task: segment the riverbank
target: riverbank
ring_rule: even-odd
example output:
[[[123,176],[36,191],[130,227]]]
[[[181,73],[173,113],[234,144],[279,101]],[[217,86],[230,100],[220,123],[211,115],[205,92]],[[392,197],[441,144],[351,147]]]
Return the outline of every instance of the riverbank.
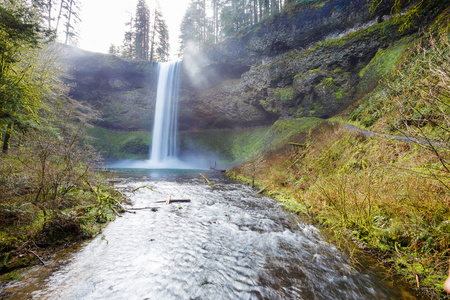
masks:
[[[283,209],[282,204],[270,197],[260,195],[248,186],[230,180],[221,172],[208,171],[204,173],[215,185],[206,184],[195,169],[182,174],[175,170],[162,170],[157,177],[127,171],[118,175],[127,178],[117,185],[129,197],[135,213],[127,213],[113,222],[98,236],[73,252],[51,276],[43,267],[36,268],[16,284],[12,284],[0,292],[0,298],[6,294],[11,299],[121,299],[125,298],[174,299],[213,299],[217,298],[236,299],[310,299],[315,297],[322,299],[416,299],[414,294],[402,284],[392,284],[391,280],[384,280],[381,269],[377,268],[374,263],[367,263],[365,267],[354,266],[345,254],[332,245],[315,227],[305,223],[297,216]],[[165,204],[164,200],[170,196],[174,199],[189,198],[191,202]]]
[[[389,266],[393,271],[403,275],[407,281],[419,291],[433,298],[447,297],[441,288],[447,274],[450,243],[450,212],[449,207],[450,199],[445,187],[449,180],[440,170],[438,159],[430,153],[422,150],[420,145],[376,136],[369,137],[336,124],[323,123],[313,128],[300,132],[286,141],[282,147],[261,153],[257,158],[236,167],[228,172],[231,178],[239,179],[255,185],[257,189],[284,202],[287,209],[303,215],[313,223],[326,227],[336,235],[336,239],[351,239],[360,247],[376,255],[382,263]]]
[[[48,162],[45,175],[37,171],[33,172],[31,163],[22,156],[23,160],[19,162],[13,150],[9,156],[2,156],[0,163],[1,177],[0,175],[2,200],[0,207],[0,285],[20,278],[28,271],[29,267],[40,265],[46,265],[67,249],[72,247],[79,242],[95,236],[101,233],[103,228],[117,216],[122,210],[122,206],[118,201],[123,199],[121,194],[112,187],[105,175],[89,168],[85,169],[74,167],[72,172]],[[56,185],[57,191],[52,190]]]

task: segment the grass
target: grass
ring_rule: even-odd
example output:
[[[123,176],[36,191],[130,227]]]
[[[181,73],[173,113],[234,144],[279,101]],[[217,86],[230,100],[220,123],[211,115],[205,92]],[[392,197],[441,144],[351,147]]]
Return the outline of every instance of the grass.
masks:
[[[358,107],[351,107],[344,113],[329,120],[386,133],[413,136],[422,142],[410,143],[378,136],[367,137],[360,133],[348,130],[338,124],[326,123],[293,134],[285,133],[289,138],[269,151],[263,151],[254,159],[236,167],[228,172],[229,176],[246,181],[285,203],[286,208],[302,215],[312,222],[325,227],[334,232],[337,241],[350,239],[376,255],[395,272],[401,274],[413,287],[435,299],[450,299],[441,286],[448,275],[450,252],[450,190],[449,107],[450,65],[448,61],[450,20],[447,13],[443,13],[435,24],[416,41],[406,38],[384,50],[380,50],[369,65],[359,73],[361,84],[358,91],[362,94],[367,93]],[[356,32],[338,41],[328,41],[309,51],[317,51],[324,47],[338,47],[345,39],[350,40],[362,33]],[[393,22],[373,26],[372,32],[379,36],[392,31]]]
[[[360,134],[348,131],[340,126],[324,123],[314,128],[299,133],[292,139],[285,141],[296,142],[303,147],[297,147],[287,144],[255,160],[250,161],[235,168],[229,172],[230,176],[239,179],[246,178],[247,183],[256,185],[260,189],[284,202],[289,210],[306,216],[310,221],[326,227],[335,233],[338,239],[353,239],[378,256],[415,286],[417,274],[421,290],[437,297],[443,296],[442,284],[448,271],[448,265],[450,242],[450,196],[443,185],[427,173],[428,168],[440,165],[434,156],[426,152],[416,145],[394,140],[386,140],[380,137],[367,138]],[[449,184],[450,177],[443,179]]]
[[[90,142],[95,148],[101,152],[102,156],[108,159],[129,159],[134,158],[139,159],[148,158],[151,136],[149,132],[143,131],[117,131],[95,126],[93,126],[87,129],[87,133],[93,138]]]

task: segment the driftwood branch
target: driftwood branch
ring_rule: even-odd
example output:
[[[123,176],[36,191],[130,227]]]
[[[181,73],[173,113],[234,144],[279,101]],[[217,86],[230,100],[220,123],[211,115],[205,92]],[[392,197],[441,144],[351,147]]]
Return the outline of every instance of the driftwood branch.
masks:
[[[142,188],[146,188],[154,192],[158,192],[157,191],[149,187],[144,185],[145,186],[141,186],[136,188],[132,190],[132,193],[134,193],[138,190]]]
[[[264,187],[258,191],[257,194],[261,194],[264,193],[267,187]]]
[[[208,179],[204,174],[201,173],[199,174],[202,179],[203,179],[206,184],[211,185],[211,183]]]
[[[122,217],[112,206],[111,209],[114,213],[116,216],[121,217]]]
[[[169,199],[165,201],[157,201],[154,203],[168,203],[166,204],[175,203],[181,203],[185,202],[183,203],[191,202],[191,200],[189,199]]]
[[[226,172],[226,170],[224,169],[217,169],[217,165],[215,161],[214,166],[210,166],[210,169],[221,172]]]
[[[128,208],[129,211],[134,210],[144,210],[149,209],[153,211],[155,211],[161,207],[141,207],[139,208]],[[132,213],[134,213],[133,211]]]
[[[46,266],[45,262],[33,251],[29,250],[29,252],[33,254],[42,264],[42,265]]]

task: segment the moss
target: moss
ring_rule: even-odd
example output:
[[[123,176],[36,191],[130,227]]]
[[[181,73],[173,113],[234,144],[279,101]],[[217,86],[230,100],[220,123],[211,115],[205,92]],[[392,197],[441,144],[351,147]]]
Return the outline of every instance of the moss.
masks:
[[[279,100],[283,101],[285,102],[294,100],[293,99],[294,89],[292,86],[288,86],[288,87],[277,89],[274,90],[274,95],[278,101]]]
[[[335,89],[336,85],[335,84],[335,80],[331,77],[330,77],[322,80],[316,87],[317,88],[325,88],[329,90],[331,90]]]
[[[344,97],[344,93],[342,88],[336,85],[336,82],[334,78],[330,77],[323,79],[319,84],[315,86],[316,91],[323,91],[324,94],[333,94],[336,98],[336,99],[340,100]],[[320,109],[315,109],[318,110]]]
[[[93,140],[89,141],[94,147],[100,151],[105,158],[110,159],[137,158],[147,158],[149,151],[151,135],[150,132],[142,131],[117,131],[94,126],[88,129],[88,134],[92,136]]]
[[[384,50],[380,49],[375,56],[359,73],[360,82],[357,89],[359,94],[365,93],[373,89],[380,79],[385,75],[389,73],[398,62],[401,56],[408,47],[412,41],[412,37],[405,37],[397,43],[389,48]]]
[[[215,152],[221,159],[220,163],[232,163],[242,161],[249,159],[252,155],[260,146],[260,141],[268,129],[268,127],[259,127],[257,128],[252,128],[228,130],[229,129],[199,132],[186,132],[179,135],[180,148],[188,151],[193,150],[197,152]]]
[[[219,155],[222,160],[220,163],[235,163],[244,161],[252,158],[259,153],[262,148],[268,151],[273,151],[282,146],[287,140],[291,139],[297,134],[323,121],[317,118],[301,118],[294,120],[280,120],[276,122],[270,127],[263,127],[228,130],[216,130],[212,131],[183,133],[179,135],[180,141],[180,149],[190,149],[198,151],[213,152]]]
[[[341,242],[346,238],[356,240],[381,254],[385,260],[411,283],[416,285],[416,275],[420,277],[420,286],[423,291],[434,289],[436,294],[443,296],[442,285],[448,266],[448,255],[444,255],[449,247],[450,226],[448,222],[450,214],[447,204],[448,196],[444,189],[450,180],[447,175],[438,189],[436,181],[429,177],[424,179],[424,161],[436,160],[433,155],[416,145],[375,136],[369,138],[340,126],[324,123],[319,126],[311,129],[306,139],[295,142],[305,146],[285,148],[286,151],[269,151],[269,155],[259,155],[258,159],[236,167],[230,174],[240,179],[246,176],[246,182],[255,182],[264,187],[266,193],[275,197],[286,204],[287,208],[301,214],[306,218],[314,222],[318,222],[334,231]],[[293,124],[289,121],[282,121],[273,125],[271,131],[280,136],[285,136]]]
[[[311,69],[303,73],[301,73],[297,74],[294,78],[294,80],[300,78],[304,79],[312,76],[313,75],[319,75],[321,74],[321,70],[318,68],[316,69]]]

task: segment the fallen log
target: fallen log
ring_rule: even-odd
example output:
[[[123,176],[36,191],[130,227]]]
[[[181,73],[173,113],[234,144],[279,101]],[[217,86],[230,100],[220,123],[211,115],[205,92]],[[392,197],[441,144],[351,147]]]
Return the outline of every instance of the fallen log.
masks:
[[[165,201],[157,201],[154,203],[164,203],[168,204],[173,203],[184,203],[191,202],[191,200],[189,199],[169,199]]]
[[[201,173],[199,174],[202,179],[203,179],[206,184],[211,185],[211,183],[208,179],[204,174]]]

